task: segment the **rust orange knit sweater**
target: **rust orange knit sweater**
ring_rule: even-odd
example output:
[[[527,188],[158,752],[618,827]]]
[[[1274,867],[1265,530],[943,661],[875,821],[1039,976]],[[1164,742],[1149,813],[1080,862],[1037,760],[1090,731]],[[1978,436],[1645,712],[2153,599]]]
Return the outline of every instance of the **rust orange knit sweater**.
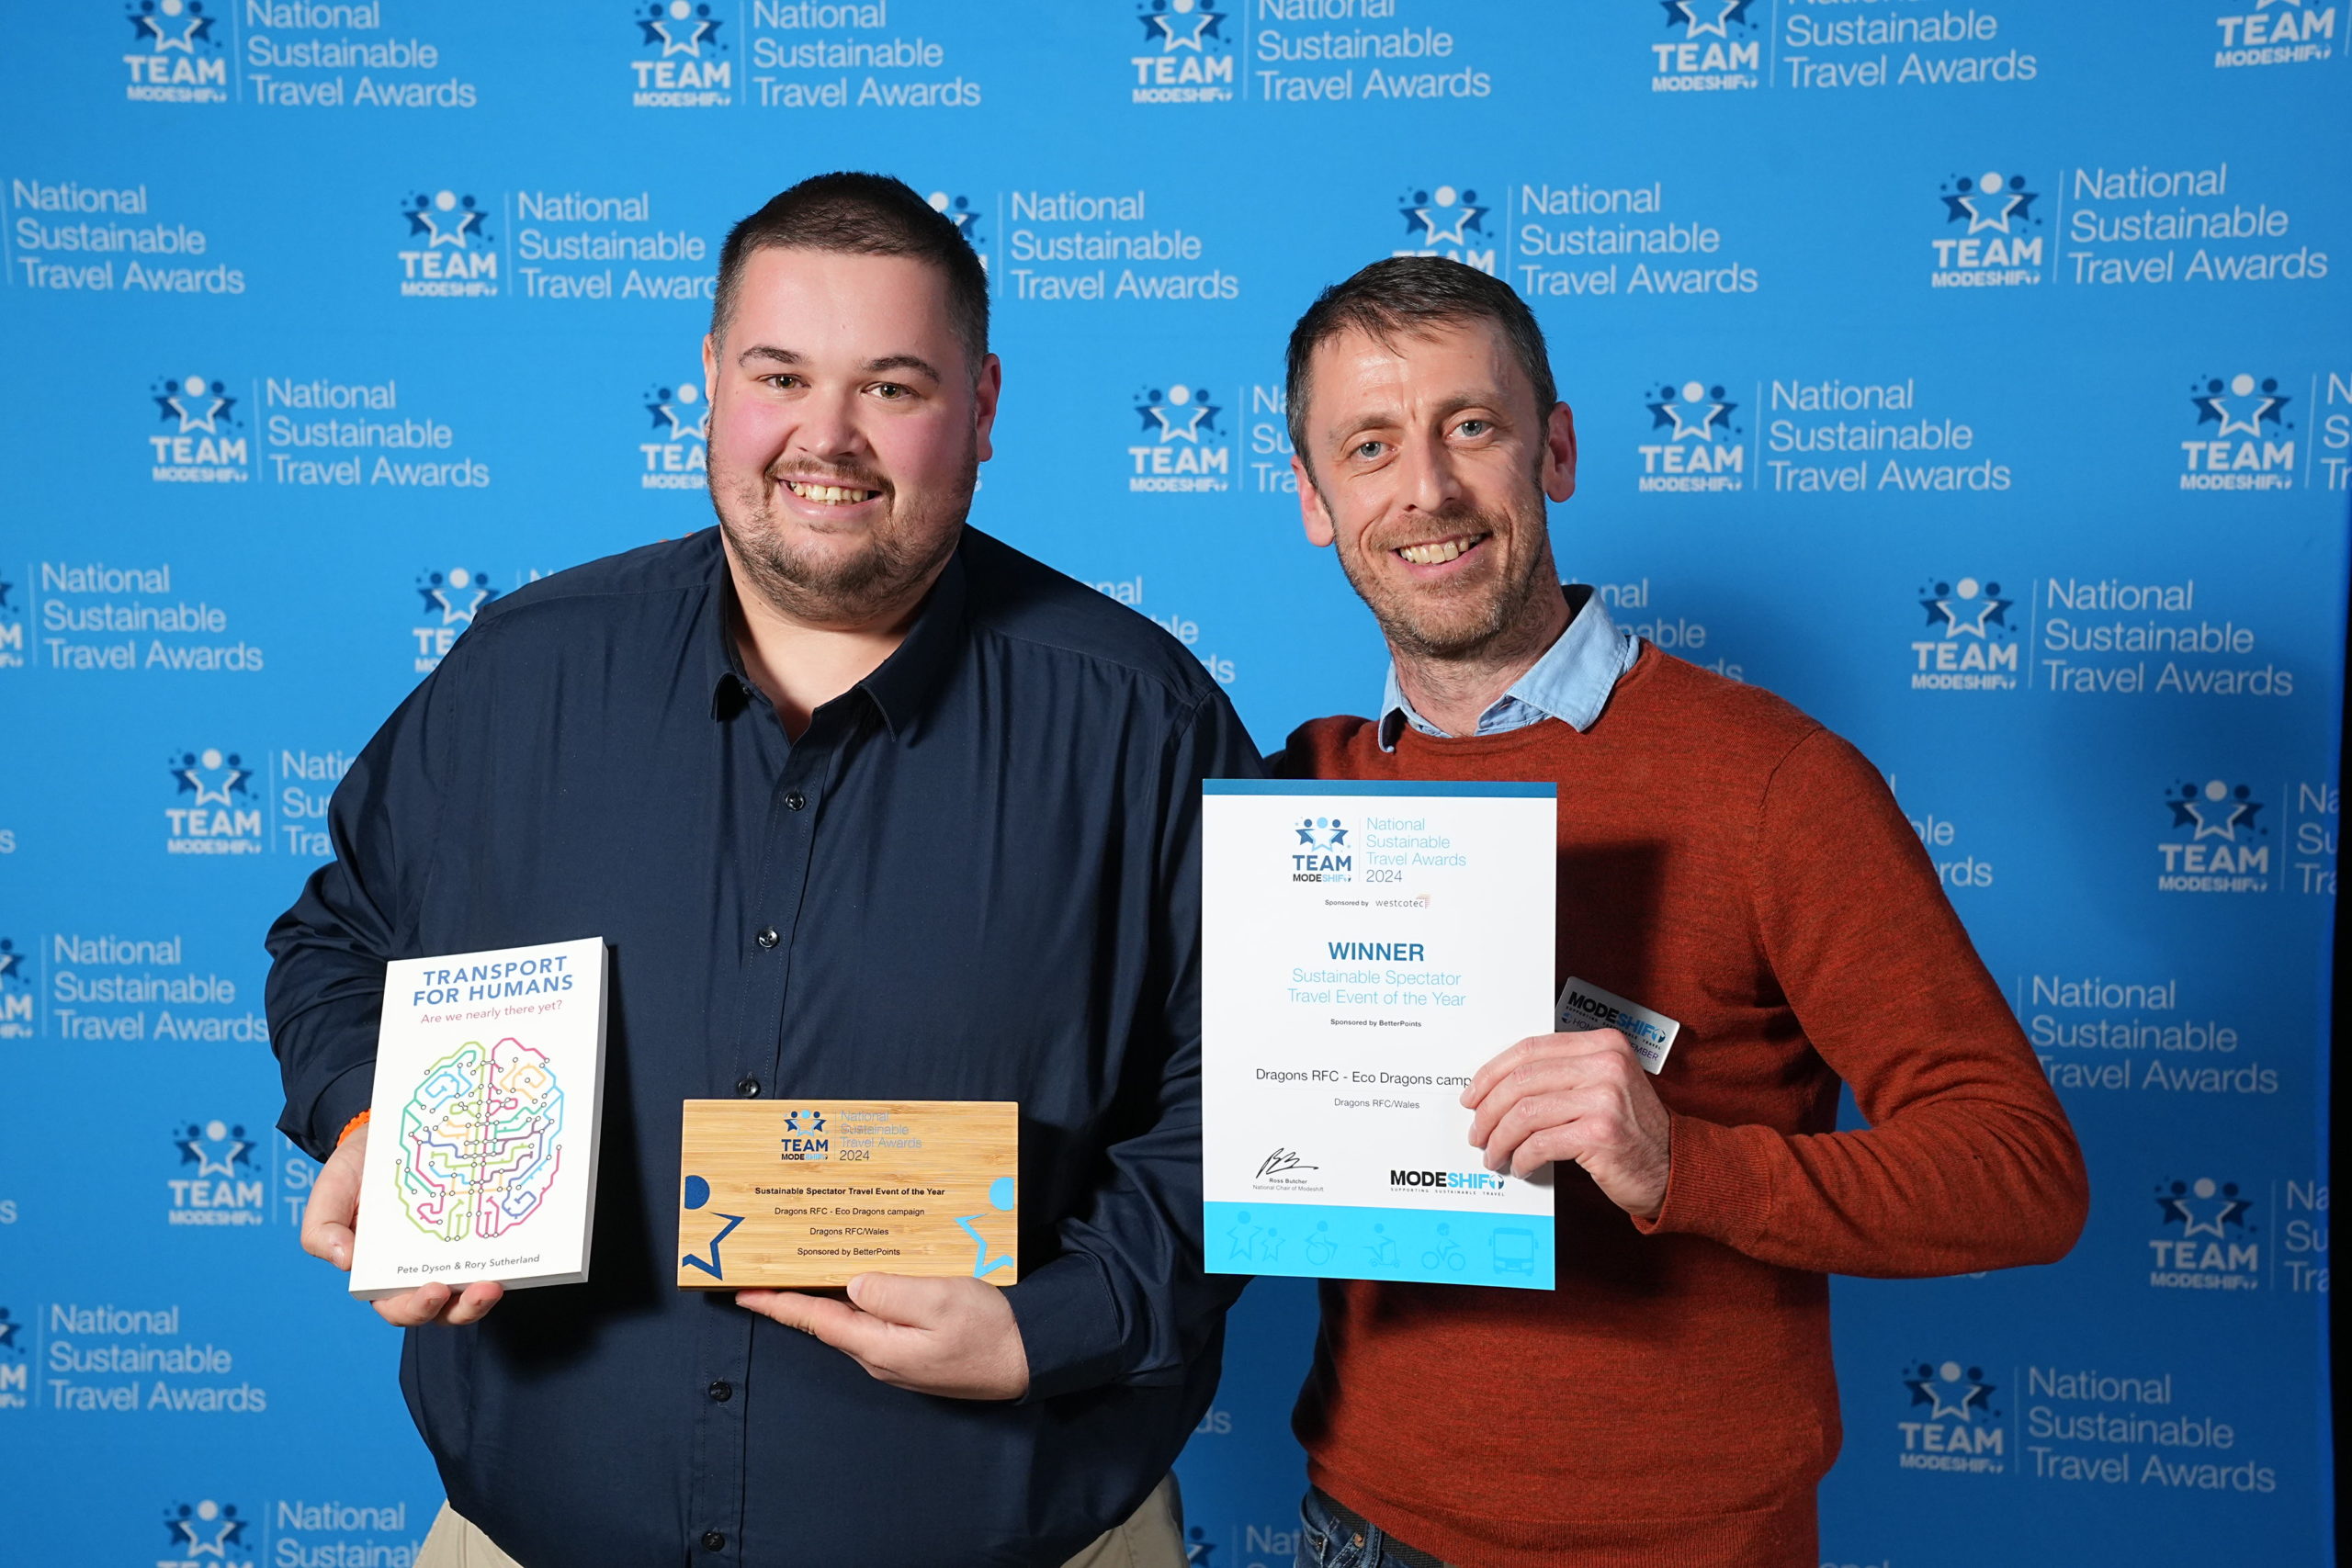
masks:
[[[1932,1276],[2056,1260],[2078,1235],[2088,1200],[2085,1172],[2066,1118],[1882,778],[1857,750],[1782,701],[1645,647],[1589,731],[1552,720],[1492,737],[1439,740],[1406,728],[1389,754],[1363,718],[1318,719],[1292,735],[1279,771],[1299,777],[1552,781],[1559,784],[1557,969],[1665,1013],[1684,1026],[1655,1086],[1671,1113],[1669,1188],[1657,1221],[1637,1224],[1572,1166],[1558,1172],[1557,1285],[1552,1292],[1327,1280],[1315,1366],[1294,1416],[1316,1483],[1414,1547],[1471,1567],[1814,1568],[1814,1489],[1840,1446],[1825,1275]],[[1850,1086],[1869,1130],[1833,1133],[1840,1079]]]

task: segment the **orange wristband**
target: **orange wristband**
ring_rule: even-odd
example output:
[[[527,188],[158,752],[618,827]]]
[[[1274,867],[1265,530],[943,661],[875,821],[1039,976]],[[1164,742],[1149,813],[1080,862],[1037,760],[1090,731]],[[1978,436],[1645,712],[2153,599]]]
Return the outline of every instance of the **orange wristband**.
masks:
[[[358,1128],[368,1123],[370,1120],[371,1111],[363,1110],[346,1122],[339,1134],[336,1142],[336,1147],[340,1147]]]

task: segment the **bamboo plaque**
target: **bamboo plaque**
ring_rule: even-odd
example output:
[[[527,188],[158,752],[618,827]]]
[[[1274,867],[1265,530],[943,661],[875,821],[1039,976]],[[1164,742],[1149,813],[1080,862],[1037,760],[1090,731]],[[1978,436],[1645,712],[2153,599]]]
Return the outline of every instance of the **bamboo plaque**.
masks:
[[[1018,1278],[1016,1187],[1019,1110],[1015,1102],[700,1100],[684,1102],[677,1285],[699,1289],[842,1286],[862,1272],[968,1277],[1004,1286]]]

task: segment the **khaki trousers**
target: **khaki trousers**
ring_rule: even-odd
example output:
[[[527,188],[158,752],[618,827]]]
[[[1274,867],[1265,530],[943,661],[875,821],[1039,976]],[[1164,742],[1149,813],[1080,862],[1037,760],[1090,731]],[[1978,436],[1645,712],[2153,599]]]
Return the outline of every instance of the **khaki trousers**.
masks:
[[[1184,1568],[1186,1562],[1176,1487],[1172,1476],[1162,1481],[1128,1520],[1102,1535],[1068,1562],[1065,1568]],[[424,1543],[414,1568],[522,1568],[479,1529],[444,1503]],[[952,1561],[952,1556],[943,1551],[942,1561]]]

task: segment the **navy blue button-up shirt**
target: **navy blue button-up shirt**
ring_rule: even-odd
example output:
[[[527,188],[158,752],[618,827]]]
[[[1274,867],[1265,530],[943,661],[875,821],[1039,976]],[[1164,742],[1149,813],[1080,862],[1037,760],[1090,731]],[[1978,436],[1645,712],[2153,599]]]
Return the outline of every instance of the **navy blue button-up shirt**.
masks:
[[[455,1506],[526,1564],[1057,1564],[1130,1513],[1160,1478],[1213,1394],[1232,1280],[1202,1274],[1198,1129],[1198,807],[1202,779],[1259,773],[1245,729],[1197,662],[1146,619],[969,528],[899,649],[792,739],[736,660],[727,626],[732,591],[715,530],[586,565],[494,602],[370,743],[333,797],[334,858],[271,931],[268,1013],[288,1100],[281,1127],[317,1156],[368,1100],[386,960],[600,935],[611,944],[607,1081],[590,1282],[513,1292],[481,1325],[410,1331],[401,1383]],[[681,1100],[749,1091],[769,1096],[1018,1100],[1022,1280],[1007,1289],[1032,1367],[1030,1396],[974,1404],[890,1388],[827,1346],[675,1280]]]

